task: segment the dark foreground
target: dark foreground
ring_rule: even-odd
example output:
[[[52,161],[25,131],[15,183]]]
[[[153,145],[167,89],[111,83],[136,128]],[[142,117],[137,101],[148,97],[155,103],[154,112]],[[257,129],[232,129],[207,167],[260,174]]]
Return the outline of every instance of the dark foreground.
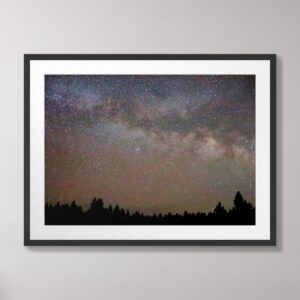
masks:
[[[116,205],[114,208],[110,205],[109,207],[105,207],[102,199],[93,199],[88,210],[83,212],[82,207],[77,205],[74,200],[71,204],[62,204],[58,203],[54,205],[47,203],[45,207],[45,225],[255,225],[255,208],[248,202],[247,202],[238,191],[233,202],[234,206],[228,211],[219,202],[213,212],[205,213],[198,212],[196,213],[190,213],[186,212],[182,215],[169,213],[164,215],[160,214],[146,215],[136,212],[132,214]]]

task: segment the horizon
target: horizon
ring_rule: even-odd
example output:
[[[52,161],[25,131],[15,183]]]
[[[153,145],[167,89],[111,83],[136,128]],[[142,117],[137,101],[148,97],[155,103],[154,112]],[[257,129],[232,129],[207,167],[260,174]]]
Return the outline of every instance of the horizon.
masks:
[[[117,203],[113,205],[112,204],[106,205],[107,202],[102,198],[100,197],[92,197],[90,200],[89,205],[88,207],[84,209],[83,207],[74,200],[67,202],[60,203],[58,200],[56,203],[48,202],[46,202],[45,205],[54,206],[59,205],[61,206],[66,205],[70,206],[74,203],[77,206],[83,209],[83,212],[87,212],[90,208],[93,201],[97,201],[101,200],[103,203],[103,207],[106,208],[112,207],[110,208],[114,209],[117,205],[120,209],[123,209],[130,212],[130,214],[138,213],[143,214],[146,216],[150,216],[156,214],[161,214],[164,216],[171,212],[167,212],[163,214],[159,212],[157,213],[155,212],[151,214],[145,214],[142,212],[136,211],[132,211],[123,207],[122,207]],[[204,213],[206,214],[213,211],[204,212],[202,211],[193,212],[185,211],[181,213],[175,211],[175,212],[172,213],[176,215],[176,214],[181,215],[186,212],[189,213]],[[225,210],[231,210],[234,206],[234,198],[232,201],[232,206]],[[223,204],[219,201],[217,201],[217,205],[219,202],[223,207]],[[236,196],[241,191],[237,191],[235,196]],[[256,206],[249,202],[254,208]],[[247,198],[243,200],[247,201]]]

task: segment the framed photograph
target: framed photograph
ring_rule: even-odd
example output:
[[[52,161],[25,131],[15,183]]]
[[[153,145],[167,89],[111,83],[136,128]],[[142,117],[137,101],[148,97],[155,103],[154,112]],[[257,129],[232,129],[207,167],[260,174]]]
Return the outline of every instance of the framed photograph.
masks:
[[[25,54],[24,61],[25,114],[25,174],[24,245],[276,245],[276,56],[272,54],[233,55],[59,55]]]

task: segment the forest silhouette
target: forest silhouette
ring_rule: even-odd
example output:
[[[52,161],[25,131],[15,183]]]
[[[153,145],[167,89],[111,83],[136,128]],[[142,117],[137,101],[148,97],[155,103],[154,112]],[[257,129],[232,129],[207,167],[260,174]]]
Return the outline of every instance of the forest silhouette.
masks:
[[[181,214],[176,213],[156,214],[149,215],[137,212],[131,214],[129,210],[125,210],[117,205],[114,207],[110,204],[107,208],[101,198],[94,198],[91,202],[89,208],[85,211],[74,201],[70,204],[61,204],[58,202],[54,205],[50,203],[46,203],[45,208],[45,225],[255,225],[255,207],[244,199],[240,192],[238,191],[233,202],[233,207],[227,211],[219,201],[213,211],[207,213],[201,212],[193,213],[185,212]]]

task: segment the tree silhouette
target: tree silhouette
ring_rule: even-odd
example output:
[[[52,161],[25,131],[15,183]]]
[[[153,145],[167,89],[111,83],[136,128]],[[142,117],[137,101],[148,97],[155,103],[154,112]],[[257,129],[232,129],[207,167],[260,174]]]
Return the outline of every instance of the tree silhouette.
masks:
[[[113,209],[112,205],[106,206],[101,198],[96,198],[92,199],[89,208],[85,211],[73,201],[69,204],[61,204],[58,202],[54,205],[50,203],[45,203],[45,224],[48,225],[255,225],[255,209],[251,204],[245,200],[238,190],[233,201],[233,207],[227,211],[219,200],[213,211],[206,213],[202,212],[190,213],[186,211],[181,215],[177,213],[173,214],[170,212],[164,215],[161,213],[149,215],[136,211],[131,215],[128,209],[126,211],[117,204]]]
[[[90,210],[96,210],[94,211],[100,210],[102,209],[104,204],[102,199],[99,198],[99,199],[94,198],[91,203],[90,206]]]
[[[214,210],[214,214],[222,216],[223,215],[225,216],[227,213],[225,209],[222,205],[220,201],[219,201],[215,209]]]

